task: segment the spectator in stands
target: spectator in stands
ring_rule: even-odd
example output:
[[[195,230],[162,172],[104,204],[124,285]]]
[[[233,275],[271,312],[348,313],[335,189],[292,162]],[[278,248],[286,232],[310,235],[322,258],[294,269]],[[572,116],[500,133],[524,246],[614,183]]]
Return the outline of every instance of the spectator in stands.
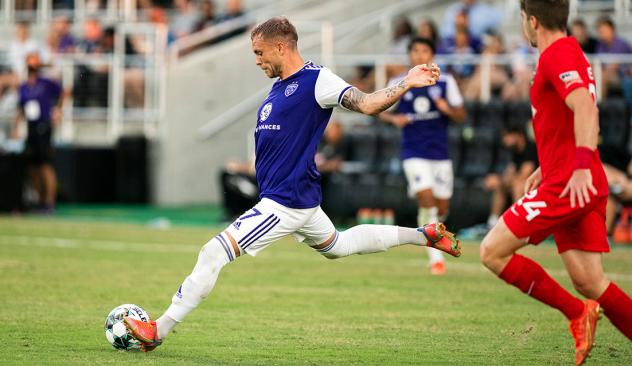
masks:
[[[617,213],[617,208],[619,204],[631,205],[632,201],[632,157],[625,147],[619,147],[611,145],[600,144],[598,147],[600,155],[609,186],[610,195],[608,201],[606,212],[606,230],[611,235]]]
[[[39,42],[31,38],[29,34],[29,24],[25,22],[17,22],[15,30],[15,39],[10,42],[8,52],[9,61],[13,72],[17,77],[19,81],[23,81],[27,76],[27,68],[25,63],[26,57],[29,53],[36,52],[40,52],[40,58],[43,63],[50,63],[50,54],[44,50],[44,46]]]
[[[36,0],[15,0],[15,10],[35,10],[36,6]]]
[[[456,16],[455,21],[455,37],[444,37],[442,40],[443,47],[448,50],[454,49],[455,42],[455,38],[459,32],[460,34],[468,33],[469,47],[476,53],[480,53],[482,46],[481,39],[474,35],[472,35],[469,29],[469,17],[467,8],[463,8]]]
[[[151,6],[148,12],[148,21],[158,28],[164,30],[167,36],[166,42],[168,46],[176,40],[176,35],[171,30],[168,25],[168,16],[165,8],[161,6],[155,4]]]
[[[583,19],[577,18],[571,23],[570,28],[570,32],[573,37],[577,40],[585,54],[592,54],[596,53],[598,44],[598,40],[591,36]]]
[[[73,101],[75,106],[84,107],[106,107],[108,102],[107,91],[108,93],[109,79],[108,66],[104,63],[100,63],[94,64],[87,63],[77,65],[75,73],[75,78],[73,88]],[[80,39],[76,47],[76,52],[83,55],[97,55],[104,54],[106,45],[104,45],[105,34],[101,22],[96,18],[86,18],[82,26],[83,28],[83,38]]]
[[[408,45],[411,39],[414,35],[413,27],[407,17],[401,17],[396,20],[394,28],[390,47],[388,53],[394,57],[393,63],[387,65],[386,70],[386,75],[389,79],[407,70],[407,67],[401,63],[405,62],[403,56],[400,61],[400,56],[406,55]]]
[[[345,135],[344,129],[340,121],[332,118],[328,124],[315,156],[315,162],[318,170],[321,176],[322,193],[326,195],[328,191],[334,174],[342,171],[345,161],[348,161],[353,155],[351,142],[349,136]],[[325,196],[321,205],[326,209],[330,201]]]
[[[349,82],[353,86],[364,92],[370,93],[375,91],[375,70],[373,65],[359,65],[354,68],[354,73],[352,77]]]
[[[39,53],[29,53],[26,58],[27,70],[27,80],[19,86],[19,104],[13,133],[14,137],[18,137],[19,124],[25,119],[27,123],[27,135],[25,153],[28,164],[32,184],[38,195],[40,208],[49,213],[54,210],[57,185],[55,172],[52,164],[53,156],[53,148],[51,142],[53,131],[60,121],[62,114],[62,106],[63,98],[61,85],[56,82],[41,76],[40,71],[42,65]]]
[[[522,40],[515,45],[511,55],[511,80],[502,87],[502,99],[506,101],[522,101],[529,100],[530,86],[534,71],[535,49],[529,45],[524,35]]]
[[[414,88],[409,91],[389,110],[381,113],[379,117],[384,121],[402,129],[402,159],[410,197],[416,200],[418,208],[417,222],[444,222],[448,214],[449,202],[453,192],[453,169],[449,154],[448,137],[448,125],[450,121],[465,122],[466,114],[462,97],[455,80],[449,73],[443,73],[435,85],[424,88]],[[433,64],[435,46],[430,39],[413,38],[408,46],[410,65]],[[445,266],[443,255],[434,249],[428,249],[432,274],[445,274]],[[390,80],[389,85],[397,85],[406,74]]]
[[[409,20],[405,17],[402,17],[397,20],[395,24],[394,31],[389,52],[392,55],[405,55],[407,52],[407,48],[410,41],[414,34],[413,28]]]
[[[48,37],[48,45],[53,53],[61,54],[74,53],[76,41],[70,30],[71,23],[68,17],[57,17],[53,20]]]
[[[495,63],[490,65],[490,84],[492,95],[500,95],[503,87],[510,81],[508,70],[504,65],[496,64]],[[482,72],[482,65],[477,65],[471,78],[467,83],[465,88],[464,95],[467,100],[475,100],[479,99],[481,94]],[[504,47],[502,37],[499,35],[489,35],[485,37],[485,47],[482,54],[484,56],[496,56],[504,53]]]
[[[436,25],[434,21],[430,19],[423,19],[418,26],[417,37],[429,39],[436,45],[437,53],[442,53],[443,47],[440,40],[440,36]]]
[[[597,19],[597,28],[599,40],[596,51],[599,54],[632,54],[632,46],[625,40],[617,35],[614,22],[609,17],[605,16]],[[603,74],[602,78],[604,95],[614,95],[624,93],[623,89],[626,82],[624,79],[629,78],[630,72],[630,66],[626,67],[618,63],[609,63],[603,65]]]
[[[216,13],[215,4],[212,0],[203,0],[201,4],[201,13],[202,11],[201,17],[196,25],[195,30],[200,31],[206,28],[213,26],[218,23],[218,18]]]
[[[454,38],[454,42],[453,46],[444,48],[445,53],[465,57],[469,55],[475,55],[476,51],[471,46],[470,37],[469,32],[465,29],[458,29]],[[446,68],[455,78],[461,90],[463,90],[469,79],[474,74],[475,67],[473,64],[465,63],[460,64],[453,64]]]
[[[244,16],[245,12],[242,0],[228,0],[225,6],[225,10],[224,14],[219,17],[218,23],[222,23],[231,21],[239,19]],[[216,42],[220,42],[241,34],[248,30],[249,25],[244,24],[243,26],[238,26],[234,29],[225,33],[221,36],[217,38]]]
[[[189,0],[175,0],[175,4],[176,12],[170,20],[170,28],[177,38],[180,38],[188,35],[194,32],[196,27],[200,20],[201,16],[195,4]]]
[[[245,12],[242,0],[227,0],[225,7],[225,13],[219,18],[219,22],[222,22],[241,17],[245,14]]]
[[[144,69],[137,63],[128,61],[123,72],[124,94],[124,99],[125,107],[132,108],[142,108],[144,104]],[[100,51],[105,54],[110,54],[114,52],[115,42],[115,28],[109,27],[104,30],[103,36],[101,43]],[[126,37],[124,41],[125,43],[124,48],[126,55],[134,56],[138,54],[130,38]]]
[[[100,21],[96,18],[88,18],[84,20],[83,29],[83,38],[78,42],[77,47],[77,51],[83,54],[87,54],[98,53],[102,52],[102,42],[104,34],[102,25]]]
[[[351,157],[351,147],[349,139],[345,137],[343,126],[339,121],[334,119],[329,122],[315,157],[315,161],[318,171],[324,176],[333,173],[341,171],[343,162]]]
[[[222,188],[223,204],[227,220],[231,221],[245,211],[251,208],[258,200],[259,190],[255,176],[255,160],[254,157],[247,162],[235,160],[229,160],[220,174],[220,183]]]
[[[469,16],[468,28],[471,35],[480,39],[486,33],[490,32],[495,33],[498,31],[502,21],[502,11],[494,6],[482,3],[476,0],[462,0],[462,1],[452,5],[445,12],[442,23],[441,34],[444,37],[455,37],[457,28],[455,20],[460,13],[465,9]]]
[[[494,227],[498,221],[500,216],[508,205],[507,199],[510,198],[512,203],[524,196],[524,191],[525,181],[538,166],[538,162],[537,151],[535,143],[529,139],[523,126],[507,126],[502,133],[502,140],[503,146],[511,151],[511,160],[502,173],[502,174],[493,173],[486,176],[484,183],[484,188],[492,193],[491,211],[487,223],[488,229]]]

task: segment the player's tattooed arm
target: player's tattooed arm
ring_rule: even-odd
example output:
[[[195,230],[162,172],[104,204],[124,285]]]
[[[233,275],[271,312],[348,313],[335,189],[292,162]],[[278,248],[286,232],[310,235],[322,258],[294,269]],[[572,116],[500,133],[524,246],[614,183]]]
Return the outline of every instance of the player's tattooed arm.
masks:
[[[396,103],[403,94],[409,89],[407,81],[405,79],[394,85],[369,94],[363,92],[354,87],[350,88],[344,95],[341,103],[343,107],[353,111],[371,115],[378,114],[384,111]]]
[[[397,102],[410,88],[430,86],[436,83],[440,74],[440,69],[436,64],[428,65],[416,65],[408,72],[407,76],[395,85],[382,89],[370,94],[363,93],[356,88],[350,88],[343,97],[342,106],[350,110],[359,112],[370,115],[375,115],[384,111]]]

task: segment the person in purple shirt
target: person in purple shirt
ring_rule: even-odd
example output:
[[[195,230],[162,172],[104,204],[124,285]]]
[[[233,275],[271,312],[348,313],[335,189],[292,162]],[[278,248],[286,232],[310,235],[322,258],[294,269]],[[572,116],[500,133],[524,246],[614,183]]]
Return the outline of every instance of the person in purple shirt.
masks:
[[[487,32],[497,32],[501,25],[503,17],[503,13],[501,9],[495,6],[475,0],[463,0],[453,4],[446,9],[441,26],[441,35],[446,38],[455,36],[457,25],[455,21],[458,15],[465,9],[469,16],[468,28],[471,35],[478,38],[482,37]]]
[[[617,35],[615,23],[607,16],[603,16],[597,20],[596,25],[598,36],[598,43],[596,49],[596,54],[632,54],[632,46],[624,39]],[[626,67],[619,63],[604,63],[603,68],[603,85],[604,95],[609,95],[616,94],[620,92],[632,72],[629,67]]]
[[[56,175],[52,164],[53,158],[53,150],[51,139],[54,127],[60,121],[62,104],[62,89],[59,83],[41,76],[40,72],[41,64],[39,53],[31,53],[26,56],[27,78],[19,87],[18,112],[16,116],[13,135],[17,138],[19,125],[25,119],[27,123],[27,135],[25,147],[25,155],[29,168],[29,172],[32,184],[37,192],[41,209],[49,213],[54,210],[57,185]]]
[[[367,95],[348,84],[328,69],[303,60],[297,48],[298,35],[293,25],[285,17],[274,17],[255,27],[251,33],[252,47],[257,64],[269,78],[277,78],[258,111],[255,132],[256,157],[255,168],[260,191],[260,201],[210,241],[202,248],[193,271],[179,287],[172,299],[172,304],[156,322],[139,322],[132,318],[123,319],[133,336],[141,342],[145,351],[150,351],[159,346],[175,325],[180,322],[210,294],[221,268],[244,254],[254,255],[288,234],[331,260],[355,254],[366,254],[385,251],[392,247],[406,244],[431,246],[456,256],[461,255],[458,240],[439,223],[427,224],[418,229],[384,225],[361,225],[339,232],[321,208],[320,176],[315,163],[316,148],[336,106],[371,115],[385,111],[412,88],[434,85],[439,77],[438,66],[416,65],[395,85]]]

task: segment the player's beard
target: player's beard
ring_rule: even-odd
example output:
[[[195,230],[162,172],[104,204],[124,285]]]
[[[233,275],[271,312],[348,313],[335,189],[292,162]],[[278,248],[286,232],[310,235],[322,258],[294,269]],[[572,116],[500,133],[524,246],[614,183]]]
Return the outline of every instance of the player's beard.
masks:
[[[281,65],[271,65],[270,69],[271,75],[268,77],[272,78],[275,78],[280,76],[281,74]]]

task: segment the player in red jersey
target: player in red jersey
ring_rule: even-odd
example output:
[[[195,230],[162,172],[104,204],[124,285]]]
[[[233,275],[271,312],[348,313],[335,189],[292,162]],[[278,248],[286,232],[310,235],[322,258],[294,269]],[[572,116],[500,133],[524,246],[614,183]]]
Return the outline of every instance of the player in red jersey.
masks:
[[[484,239],[481,245],[481,259],[483,264],[502,279],[534,298],[561,311],[569,320],[571,333],[575,341],[576,365],[583,363],[592,348],[600,306],[615,326],[632,341],[632,299],[604,276],[601,259],[603,253],[609,251],[605,226],[605,208],[608,191],[607,181],[596,149],[598,137],[598,112],[595,102],[595,83],[591,67],[575,39],[565,35],[569,8],[569,0],[521,0],[522,27],[531,44],[539,49],[540,56],[530,95],[534,113],[533,121],[540,166],[525,182],[525,196],[513,205]],[[534,261],[516,253],[521,248],[529,244],[538,244],[552,233],[563,261],[577,291],[589,299],[583,302],[565,290]]]

